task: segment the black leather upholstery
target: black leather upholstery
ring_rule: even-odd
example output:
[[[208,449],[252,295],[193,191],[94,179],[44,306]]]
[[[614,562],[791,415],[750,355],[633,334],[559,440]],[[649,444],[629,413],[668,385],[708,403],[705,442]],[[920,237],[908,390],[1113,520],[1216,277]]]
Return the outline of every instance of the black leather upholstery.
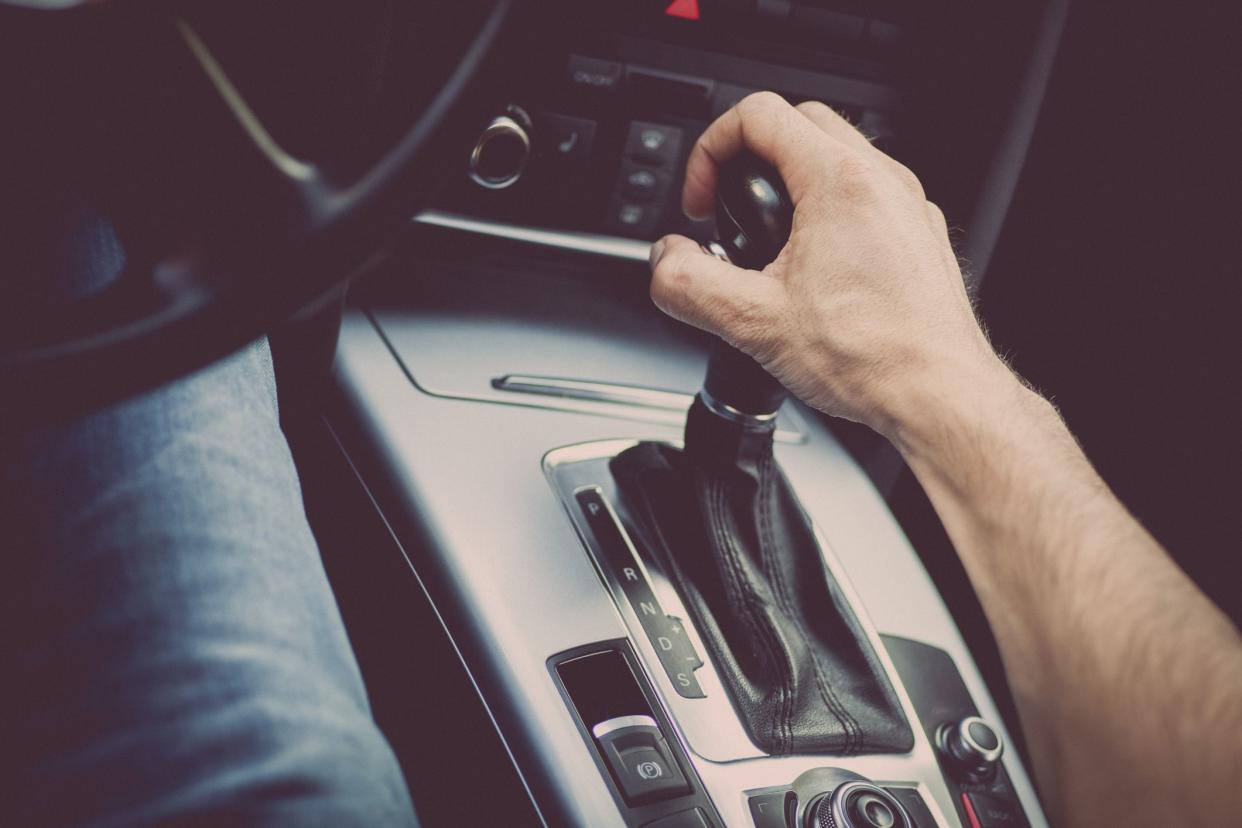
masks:
[[[741,718],[756,745],[770,754],[908,752],[914,739],[893,690],[837,584],[825,570],[810,524],[773,459],[771,432],[747,432],[710,413],[696,400],[687,427],[687,452],[644,442],[613,459],[612,470],[633,514],[640,517],[639,536],[652,546],[676,581]]]

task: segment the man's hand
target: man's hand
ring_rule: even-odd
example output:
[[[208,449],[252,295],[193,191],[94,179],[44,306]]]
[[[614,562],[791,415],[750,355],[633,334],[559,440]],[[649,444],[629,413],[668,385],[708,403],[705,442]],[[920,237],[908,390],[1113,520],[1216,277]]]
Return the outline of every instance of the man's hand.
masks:
[[[895,440],[901,440],[910,415],[949,390],[1015,380],[993,353],[975,318],[940,210],[928,201],[914,173],[873,147],[864,136],[827,106],[813,101],[794,107],[773,93],[751,94],[707,129],[690,154],[683,197],[683,210],[693,218],[711,215],[719,165],[746,147],[775,166],[783,177],[795,205],[792,236],[782,255],[761,273],[745,271],[706,255],[692,240],[670,235],[652,247],[652,294],[655,303],[672,316],[720,336],[757,359],[797,397],[828,413],[865,423]]]

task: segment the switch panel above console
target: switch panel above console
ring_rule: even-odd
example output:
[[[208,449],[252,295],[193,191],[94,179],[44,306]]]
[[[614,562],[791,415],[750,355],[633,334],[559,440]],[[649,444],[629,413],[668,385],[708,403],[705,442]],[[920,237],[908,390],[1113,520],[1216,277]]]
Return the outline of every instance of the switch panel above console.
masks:
[[[540,37],[541,51],[526,55],[504,89],[505,104],[531,114],[530,159],[515,179],[505,175],[503,188],[485,176],[460,176],[434,207],[441,211],[505,224],[651,240],[667,232],[681,232],[704,241],[711,237],[712,221],[691,221],[680,212],[680,194],[686,159],[695,141],[710,122],[753,92],[771,89],[793,103],[811,100],[824,102],[877,139],[888,140],[898,102],[890,63],[894,22],[881,11],[865,16],[840,11],[816,1],[767,3],[696,0],[694,15],[666,15],[668,3],[619,1],[591,5],[591,15],[562,0],[538,4],[558,31],[552,42]]]

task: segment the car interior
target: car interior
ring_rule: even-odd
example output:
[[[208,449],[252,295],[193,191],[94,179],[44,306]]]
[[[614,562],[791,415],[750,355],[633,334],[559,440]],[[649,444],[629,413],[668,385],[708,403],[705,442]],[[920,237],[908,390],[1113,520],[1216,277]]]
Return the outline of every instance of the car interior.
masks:
[[[380,727],[395,751],[423,825],[988,828],[1047,825],[997,648],[967,577],[917,481],[882,436],[803,406],[740,353],[660,313],[648,298],[650,243],[667,232],[687,235],[735,262],[762,269],[788,238],[790,204],[775,170],[746,157],[723,174],[715,219],[692,222],[679,209],[687,154],[708,123],[757,90],[829,105],[915,173],[946,216],[970,291],[994,344],[1033,385],[1050,395],[1118,495],[1234,620],[1242,618],[1237,572],[1237,326],[1227,296],[1239,273],[1223,242],[1240,230],[1219,112],[1234,109],[1212,23],[1188,6],[970,0],[382,0],[330,5],[267,0],[245,4],[70,3],[0,9],[0,66],[38,68],[39,92],[5,86],[9,109],[48,118],[67,106],[99,129],[99,151],[80,152],[74,134],[14,136],[26,187],[66,170],[112,191],[143,282],[71,309],[7,320],[0,345],[0,378],[28,398],[11,415],[40,417],[105,404],[196,368],[267,331],[275,356],[281,415],[303,486],[305,505]],[[775,464],[754,479],[782,505],[775,516],[741,511],[704,526],[683,517],[724,475],[751,474],[744,457],[756,427],[774,435]],[[739,571],[726,550],[747,544],[759,520],[781,550],[769,573]],[[779,610],[758,621],[738,608],[726,584],[732,577],[780,595]],[[829,686],[771,707],[773,686]],[[120,60],[107,51],[120,41],[145,44]],[[108,66],[86,84],[80,66]]]

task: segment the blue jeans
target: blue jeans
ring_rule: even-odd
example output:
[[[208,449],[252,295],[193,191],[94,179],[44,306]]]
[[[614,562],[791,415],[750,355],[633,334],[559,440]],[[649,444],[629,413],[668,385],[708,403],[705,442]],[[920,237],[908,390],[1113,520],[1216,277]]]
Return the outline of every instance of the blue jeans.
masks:
[[[370,716],[365,689],[304,513],[297,476],[279,424],[271,359],[266,340],[180,381],[67,424],[14,434],[0,429],[0,556],[2,669],[0,823],[15,825],[229,824],[365,826],[414,825],[414,813],[395,758]],[[120,266],[121,249],[104,222],[84,220],[74,230],[74,249],[92,251],[74,282],[89,289]]]

